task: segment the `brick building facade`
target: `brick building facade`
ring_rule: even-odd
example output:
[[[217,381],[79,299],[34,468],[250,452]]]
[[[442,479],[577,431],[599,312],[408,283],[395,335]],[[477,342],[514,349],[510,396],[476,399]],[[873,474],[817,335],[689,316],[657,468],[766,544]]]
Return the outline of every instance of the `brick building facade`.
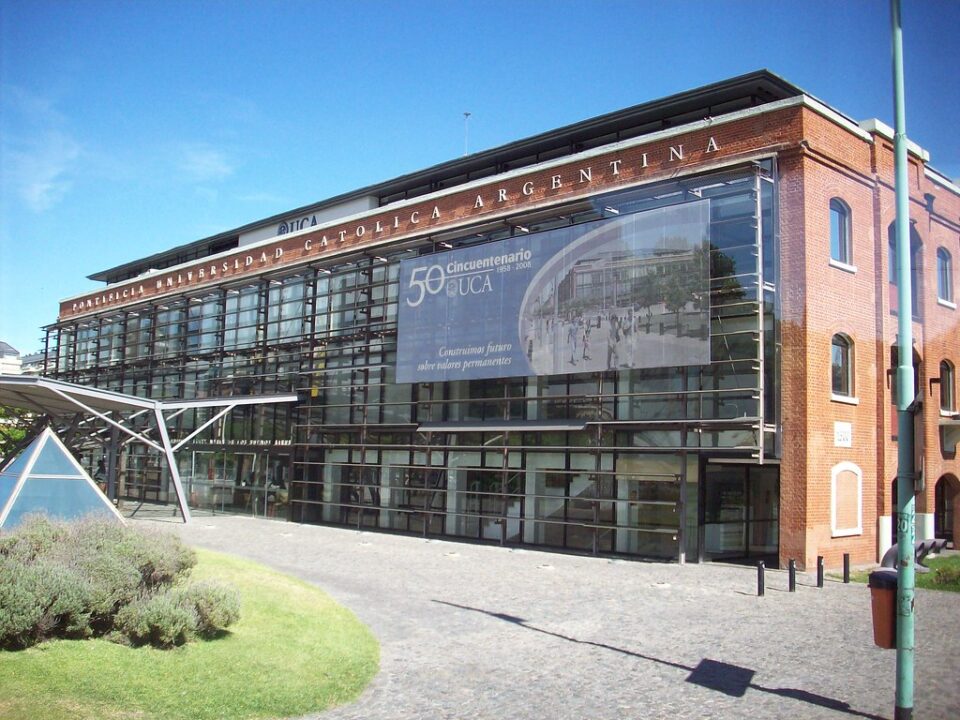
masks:
[[[47,333],[47,375],[153,397],[196,397],[297,390],[303,400],[294,408],[237,411],[179,453],[195,504],[318,522],[577,551],[686,559],[758,559],[812,566],[819,554],[835,567],[845,552],[856,562],[875,562],[891,542],[897,448],[892,376],[898,322],[889,230],[894,218],[892,131],[876,121],[858,123],[768,72],[759,72],[586,121],[331,199],[90,276],[108,283],[102,291],[66,299]],[[573,248],[612,231],[621,239],[579,259],[582,304],[547,295],[530,325],[571,339],[560,350],[570,367],[559,373],[397,379],[397,367],[419,361],[399,343],[412,306],[443,286],[428,278],[479,248],[538,248],[567,232]],[[960,188],[931,167],[925,150],[911,146],[909,172],[915,284],[914,329],[922,470],[917,499],[918,537],[957,536],[960,499],[956,373],[960,357],[960,323],[955,292],[960,279]],[[645,247],[651,236],[628,228],[657,220],[660,244],[675,238],[683,209],[702,213],[702,244],[685,249],[684,261],[701,261],[705,279],[686,302],[669,309],[665,282],[647,301],[639,267],[666,252]],[[628,348],[689,346],[709,357],[658,366],[638,351],[630,361],[584,372],[588,351],[599,353],[601,333]],[[150,478],[152,458],[132,452],[124,459],[125,491],[134,494],[149,486],[164,500],[164,483]],[[186,438],[203,418],[185,413],[172,434]]]

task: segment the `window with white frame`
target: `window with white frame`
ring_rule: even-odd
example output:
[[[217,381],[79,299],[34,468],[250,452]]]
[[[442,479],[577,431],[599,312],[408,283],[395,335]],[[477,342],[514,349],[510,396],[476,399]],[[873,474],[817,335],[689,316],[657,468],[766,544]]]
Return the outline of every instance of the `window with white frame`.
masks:
[[[847,265],[852,265],[852,253],[850,227],[851,214],[848,206],[841,200],[837,198],[832,198],[829,205],[830,227],[831,259],[837,262]]]
[[[937,249],[937,297],[941,300],[952,303],[953,299],[952,264],[952,259],[950,253],[943,247]]]
[[[853,397],[855,389],[854,385],[853,364],[854,359],[853,344],[849,337],[843,334],[837,334],[832,337],[831,356],[832,394],[841,397]]]
[[[940,408],[942,412],[949,413],[955,413],[956,407],[955,370],[953,365],[947,359],[940,362]]]

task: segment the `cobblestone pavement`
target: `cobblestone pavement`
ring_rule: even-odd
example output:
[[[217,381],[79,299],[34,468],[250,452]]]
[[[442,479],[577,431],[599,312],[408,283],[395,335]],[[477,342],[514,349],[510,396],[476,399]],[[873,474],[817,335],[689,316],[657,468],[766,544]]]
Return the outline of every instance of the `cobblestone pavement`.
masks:
[[[553,554],[226,516],[198,517],[188,526],[169,523],[187,542],[257,560],[321,586],[369,625],[381,642],[381,671],[357,702],[313,717],[325,720],[414,719],[522,719],[579,720],[637,718],[890,718],[894,707],[895,653],[873,646],[868,587],[828,579],[825,589],[816,589],[814,576],[799,574],[797,592],[788,594],[786,573],[768,570],[766,596],[757,598],[755,569],[711,564],[680,566]],[[929,720],[960,719],[960,593],[917,591],[915,718]]]

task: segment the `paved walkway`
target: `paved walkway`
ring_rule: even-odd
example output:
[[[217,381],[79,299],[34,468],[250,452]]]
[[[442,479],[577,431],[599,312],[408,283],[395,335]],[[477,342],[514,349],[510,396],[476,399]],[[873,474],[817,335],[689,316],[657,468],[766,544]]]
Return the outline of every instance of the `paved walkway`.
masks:
[[[894,707],[895,654],[872,645],[869,591],[864,585],[829,581],[821,591],[811,576],[799,574],[797,593],[788,593],[786,573],[768,571],[766,597],[757,598],[754,569],[709,564],[679,566],[560,555],[226,516],[198,517],[189,525],[167,524],[189,543],[255,559],[321,586],[369,625],[381,642],[381,671],[357,703],[315,716],[323,720],[480,719],[590,720],[632,718],[890,718]],[[954,720],[960,716],[960,594],[917,591],[916,719]]]

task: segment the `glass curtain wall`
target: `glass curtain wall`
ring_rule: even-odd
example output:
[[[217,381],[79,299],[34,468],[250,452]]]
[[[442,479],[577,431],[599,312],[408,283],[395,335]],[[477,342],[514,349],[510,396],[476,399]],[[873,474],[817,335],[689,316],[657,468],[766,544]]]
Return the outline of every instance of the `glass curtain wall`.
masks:
[[[374,267],[385,279],[371,282],[358,268],[323,278],[317,289],[315,329],[323,334],[322,367],[315,366],[297,428],[291,507],[293,519],[511,544],[531,544],[582,552],[627,554],[668,559],[702,556],[700,457],[774,458],[777,453],[777,308],[773,168],[606,196],[589,209],[528,224],[531,232],[591,219],[710,198],[711,360],[707,365],[538,377],[395,384],[396,262]],[[777,541],[778,477],[775,470],[766,473],[773,491],[753,496],[752,516],[768,524],[751,527],[751,550],[758,553]],[[524,424],[557,423],[558,430],[524,431]],[[364,319],[368,314],[387,323],[375,324]]]
[[[539,545],[593,553],[618,553],[673,559],[698,555],[699,459],[706,456],[756,458],[777,456],[777,318],[774,166],[770,163],[595,197],[570,207],[461,235],[426,238],[420,246],[339,260],[337,265],[309,267],[135,307],[112,315],[52,327],[47,336],[54,377],[164,399],[299,391],[301,403],[235,409],[180,452],[180,468],[197,506],[287,517],[299,522],[320,522],[491,542]],[[399,384],[395,381],[399,262],[403,258],[616,216],[708,199],[710,361],[702,365],[518,378]],[[129,488],[152,487],[150,452],[128,453]],[[200,411],[178,415],[170,432],[175,443],[210,416]]]

